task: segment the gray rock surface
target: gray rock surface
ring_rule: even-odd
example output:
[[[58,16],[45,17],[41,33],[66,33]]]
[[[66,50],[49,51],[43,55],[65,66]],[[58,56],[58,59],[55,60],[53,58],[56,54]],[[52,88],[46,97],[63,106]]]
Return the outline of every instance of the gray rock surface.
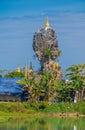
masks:
[[[55,31],[51,28],[45,29],[47,28],[43,28],[43,29],[38,30],[40,31],[35,32],[33,39],[33,48],[37,57],[38,57],[38,61],[39,60],[41,65],[41,69],[46,70],[44,71],[51,69],[49,68],[50,62],[51,64],[53,60],[53,63],[56,63],[56,59],[58,58],[59,54],[60,50],[59,52],[58,46],[58,42]],[[62,72],[61,71],[61,69],[59,69],[60,67],[58,66],[58,71]]]

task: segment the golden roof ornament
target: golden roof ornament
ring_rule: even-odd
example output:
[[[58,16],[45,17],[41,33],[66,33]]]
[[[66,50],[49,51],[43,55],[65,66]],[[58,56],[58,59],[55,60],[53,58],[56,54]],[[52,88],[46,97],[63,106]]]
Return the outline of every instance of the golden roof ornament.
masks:
[[[51,28],[50,27],[50,23],[49,25],[48,16],[46,19],[45,29]]]

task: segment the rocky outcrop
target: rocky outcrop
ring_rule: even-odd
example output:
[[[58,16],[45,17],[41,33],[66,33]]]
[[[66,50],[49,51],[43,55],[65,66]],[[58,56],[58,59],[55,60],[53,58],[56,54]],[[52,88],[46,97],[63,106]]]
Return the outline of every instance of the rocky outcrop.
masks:
[[[33,48],[37,56],[39,61],[40,61],[41,67],[42,70],[46,72],[47,71],[52,71],[57,72],[57,76],[60,77],[57,79],[61,78],[61,69],[57,63],[56,64],[56,59],[57,59],[60,53],[60,50],[58,48],[58,41],[54,30],[51,28],[45,29],[47,28],[43,28],[43,29],[38,30],[40,31],[35,32],[33,42]],[[57,66],[53,68],[54,67],[49,67],[52,66]]]
[[[33,48],[40,62],[42,67],[44,66],[42,65],[50,59],[55,60],[58,55],[58,42],[56,38],[56,36],[54,30],[49,28],[50,29],[44,30],[46,29],[42,29],[35,33],[34,37]]]

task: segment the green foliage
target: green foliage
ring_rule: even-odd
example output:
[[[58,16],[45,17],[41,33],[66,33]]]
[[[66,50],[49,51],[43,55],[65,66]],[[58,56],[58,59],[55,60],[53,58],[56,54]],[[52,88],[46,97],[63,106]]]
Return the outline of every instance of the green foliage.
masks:
[[[72,65],[71,67],[67,68],[66,73],[67,71],[66,76],[68,76],[68,78],[71,82],[72,80],[73,87],[74,85],[77,90],[78,90],[82,88],[84,84],[85,76],[85,64],[81,64],[77,65]]]
[[[12,114],[16,114],[16,112],[18,117],[18,113],[20,116],[20,113],[23,114],[21,113],[26,114],[32,114],[36,112],[49,113],[74,113],[85,114],[85,102],[71,103],[67,103],[63,102],[59,103],[45,102],[45,101],[43,102],[23,102],[25,103],[17,102],[12,102],[4,103],[0,103],[0,116],[2,113],[2,115],[6,114],[5,115],[9,114],[8,115],[11,113]]]
[[[70,81],[70,85],[73,89],[76,95],[76,92],[79,93],[77,95],[80,94],[80,96],[77,96],[77,101],[79,101],[84,100],[82,98],[82,94],[84,89],[83,89],[85,86],[85,64],[80,64],[76,65],[72,65],[71,67],[67,68],[66,73],[66,75],[69,81]],[[81,91],[82,91],[82,93],[78,92]]]
[[[17,113],[15,112],[20,113],[25,113],[25,114],[29,112],[30,110],[30,113],[34,112],[33,108],[27,103],[15,102],[10,102],[6,103],[0,103],[0,112],[13,113]]]
[[[52,54],[52,52],[50,48],[46,48],[44,51],[44,55],[48,56],[49,58]]]
[[[77,105],[78,112],[82,114],[85,114],[85,102],[79,102]]]
[[[65,80],[61,80],[60,82],[57,82],[55,78],[55,73],[43,73],[41,76],[33,77],[25,79],[25,78],[21,80],[20,80],[16,83],[22,84],[20,85],[24,85],[24,88],[22,89],[27,90],[29,96],[28,100],[32,101],[34,100],[36,102],[40,100],[47,101],[57,100],[58,101],[71,101],[73,97],[71,97],[70,93],[72,90],[73,89],[69,86],[65,84]]]
[[[42,73],[44,74],[30,77],[29,76],[26,80],[25,78],[21,80],[20,80],[16,83],[22,84],[20,85],[24,85],[24,90],[28,90],[27,91],[30,96],[29,95],[29,100],[32,100],[30,101],[34,100],[39,101],[40,98],[42,98],[42,100],[47,101],[51,98],[52,100],[55,96],[54,97],[54,92],[56,92],[56,87],[57,89],[56,84],[57,84],[55,80],[54,79],[54,74],[52,73],[46,74],[48,73]]]
[[[23,72],[19,72],[13,71],[14,72],[10,72],[4,76],[7,78],[20,78],[24,77],[24,73]]]
[[[67,84],[65,80],[62,80],[59,82],[56,81],[56,73],[54,72],[49,72],[47,73],[43,72],[42,75],[35,74],[37,75],[35,76],[31,76],[26,79],[27,78],[21,79],[23,80],[18,81],[18,83],[24,85],[24,90],[27,90],[29,97],[29,99],[30,101],[35,100],[36,102],[41,100],[46,101],[51,101],[55,100],[59,102],[62,101],[66,102],[70,102],[74,100],[74,97],[77,90],[82,90],[82,89],[85,84],[85,65],[81,65],[83,64],[79,65],[74,65],[66,70],[66,76],[68,77],[68,81]]]
[[[49,112],[53,113],[51,112],[55,113],[53,112],[60,113],[68,113],[66,112],[71,113],[76,113],[85,114],[85,105],[84,107],[85,103],[85,102],[80,102],[75,104],[73,103],[66,103],[62,102],[60,103],[55,103],[51,105],[48,105],[43,111],[47,113]]]
[[[40,102],[39,106],[39,110],[42,111],[46,109],[49,103],[45,101],[41,102]]]
[[[2,75],[0,73],[0,78],[2,78]]]

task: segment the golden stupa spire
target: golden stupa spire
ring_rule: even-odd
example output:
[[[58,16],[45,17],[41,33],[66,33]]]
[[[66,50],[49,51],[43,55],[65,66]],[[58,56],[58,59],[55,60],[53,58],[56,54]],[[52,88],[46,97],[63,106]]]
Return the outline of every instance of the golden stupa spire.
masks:
[[[21,69],[19,64],[17,71],[17,72],[21,72]]]
[[[48,18],[47,16],[46,21],[45,27],[46,29],[50,28],[50,24],[49,23]]]

